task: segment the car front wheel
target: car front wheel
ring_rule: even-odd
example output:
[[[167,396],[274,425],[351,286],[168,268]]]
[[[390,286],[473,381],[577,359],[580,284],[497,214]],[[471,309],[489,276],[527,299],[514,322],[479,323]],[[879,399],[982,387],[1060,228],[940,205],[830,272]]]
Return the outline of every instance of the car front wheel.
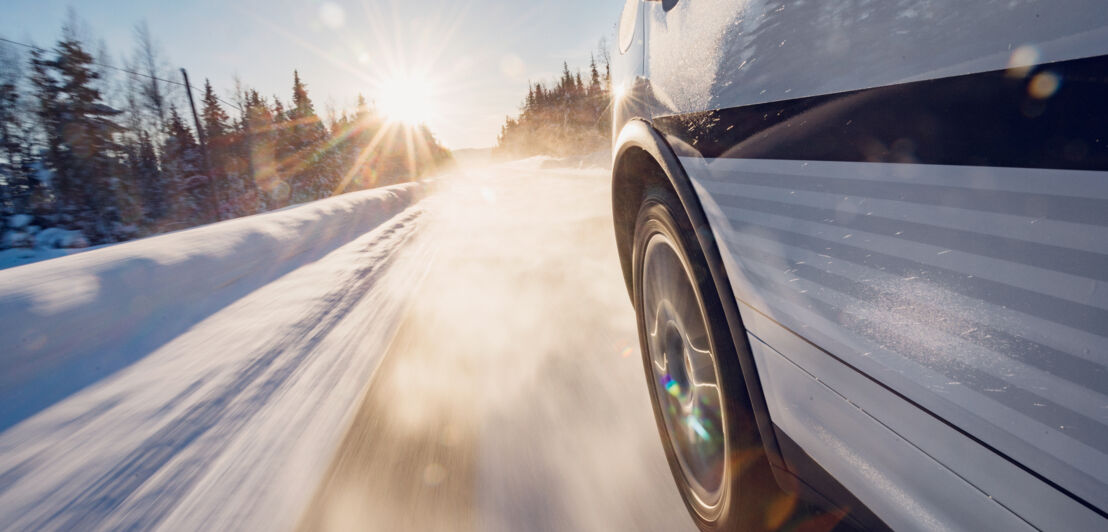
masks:
[[[645,371],[659,431],[673,475],[690,514],[702,530],[747,530],[764,528],[765,521],[757,518],[760,496],[753,491],[743,494],[741,478],[754,462],[765,461],[734,346],[708,267],[681,204],[668,189],[648,190],[637,217],[633,247],[633,289]]]

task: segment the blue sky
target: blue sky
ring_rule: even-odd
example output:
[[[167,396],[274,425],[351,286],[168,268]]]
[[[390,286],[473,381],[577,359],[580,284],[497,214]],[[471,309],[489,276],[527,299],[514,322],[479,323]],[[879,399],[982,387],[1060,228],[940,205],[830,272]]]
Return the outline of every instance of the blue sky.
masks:
[[[172,68],[186,67],[194,79],[210,78],[220,95],[229,96],[234,75],[266,95],[290,96],[293,68],[299,69],[321,114],[328,104],[338,108],[351,107],[359,90],[372,100],[382,83],[397,76],[417,76],[431,80],[434,113],[429,125],[450,148],[491,146],[505,115],[516,112],[529,80],[544,80],[559,73],[563,59],[584,68],[600,36],[612,37],[622,0],[286,0],[174,1],[102,0],[81,2],[45,0],[3,0],[0,36],[48,47],[56,41],[68,6],[72,4],[94,38],[104,42],[115,63],[133,49],[133,26],[144,19]]]

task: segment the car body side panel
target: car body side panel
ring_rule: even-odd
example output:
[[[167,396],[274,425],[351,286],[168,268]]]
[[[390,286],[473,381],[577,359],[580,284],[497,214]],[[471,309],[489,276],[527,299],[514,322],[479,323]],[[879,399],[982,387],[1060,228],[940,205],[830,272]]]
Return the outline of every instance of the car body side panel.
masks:
[[[1031,526],[999,505],[988,504],[981,492],[846,400],[832,389],[752,335],[750,344],[762,377],[775,385],[765,388],[771,416],[782,430],[813,455],[816,461],[827,464],[828,471],[863,501],[870,501],[870,510],[883,517],[892,530],[1034,530]]]
[[[1086,389],[1014,358],[1049,344],[1080,353],[1096,347],[1097,337],[967,295],[928,280],[937,270],[954,271],[943,247],[891,239],[835,224],[835,213],[818,223],[790,218],[786,205],[800,201],[786,188],[768,207],[747,212],[729,206],[728,193],[742,187],[730,173],[723,179],[692,179],[720,248],[746,327],[794,364],[798,365],[872,417],[892,428],[993,498],[1040,527],[1051,529],[1066,523],[1104,522],[1102,518],[1053,487],[1052,482],[1063,478],[1095,497],[1107,462],[1102,452],[1047,424],[1058,411],[1034,419],[1004,402],[1007,391],[1024,387],[1039,395],[1056,396],[1055,400],[1037,399],[1043,412],[1062,403],[1092,416],[1100,415]],[[994,289],[1006,285],[989,279],[1021,273],[1017,266],[998,265],[985,259],[985,268],[963,275],[970,280],[980,277]],[[778,381],[758,365],[771,413],[784,407],[774,404],[776,390],[808,381]],[[793,425],[773,414],[773,420],[797,442],[814,441],[812,423]],[[848,168],[859,163],[794,163],[801,172]],[[690,176],[712,176],[714,171],[699,167],[704,161],[681,159]],[[882,212],[878,201],[861,210],[844,206],[840,212],[855,217]],[[825,450],[804,448],[828,470],[835,468]],[[980,214],[973,226],[985,231],[1005,227]],[[1047,480],[1019,468],[1007,456],[1036,470],[1054,473]],[[781,162],[743,160],[742,164],[780,170]],[[911,205],[893,204],[894,218],[912,215]],[[895,522],[895,517],[879,513],[880,502],[859,497],[884,519]],[[958,213],[949,212],[938,223],[959,226]],[[962,258],[961,266],[976,268],[980,262]],[[919,171],[933,174],[942,168],[918,166]],[[871,163],[855,176],[875,171]],[[854,432],[860,441],[876,435]],[[991,337],[999,340],[990,351],[987,340]],[[1055,242],[1065,242],[1067,233],[1059,233]]]
[[[760,336],[768,345],[758,361],[811,376],[774,381],[774,375],[795,375],[793,371],[759,371],[772,413],[791,404],[779,386],[805,386],[812,394],[827,388],[853,405],[889,403],[946,427],[944,432],[898,429],[892,442],[925,452],[979,490],[983,504],[996,495],[1006,508],[1044,528],[1102,521],[1108,504],[1108,356],[1108,232],[1102,219],[1108,208],[1108,169],[1099,167],[1107,136],[1087,129],[1074,151],[1054,150],[1061,167],[1022,168],[1018,152],[1003,163],[920,164],[896,157],[891,141],[876,151],[885,158],[750,158],[701,153],[696,134],[660,128],[684,165],[712,224],[745,323],[764,321]],[[805,2],[683,0],[666,13],[657,2],[644,4],[646,45],[644,93],[636,95],[657,125],[668,117],[1004,69],[1033,87],[1036,64],[1097,56],[1108,52],[1108,10],[1095,0],[966,2],[952,0]],[[822,440],[810,423],[783,423],[781,427],[828,471],[841,471],[852,457],[810,447]],[[886,409],[880,416],[860,407],[878,423],[859,426],[858,439],[877,438],[907,416]],[[813,346],[837,367],[790,352],[788,337]],[[861,499],[890,523],[899,522],[891,499]],[[769,145],[790,126],[822,118],[818,111],[766,132]],[[974,452],[940,453],[942,447],[977,450],[992,459],[965,461]],[[856,377],[824,380],[824,373],[840,366]],[[1085,88],[1108,95],[1095,69]],[[682,125],[717,129],[745,125],[691,122]],[[864,394],[859,378],[886,394]],[[907,138],[906,146],[915,147],[925,139]],[[1026,483],[1005,491],[1005,481]],[[1022,110],[1032,120],[1037,107]],[[843,118],[829,112],[822,120]]]
[[[1030,525],[1043,530],[1093,530],[1104,526],[1102,518],[1034,475],[987,449],[936,417],[928,415],[906,400],[839,362],[766,316],[741,303],[741,311],[750,318],[745,323],[750,334],[760,342],[777,345],[780,352],[765,345],[757,354],[759,367],[810,368],[809,380],[780,378],[783,372],[766,371],[762,376],[774,393],[766,396],[771,412],[806,407],[805,403],[790,405],[785,399],[789,389],[802,395],[811,389],[850,390],[850,399],[836,393],[827,399],[828,404],[813,405],[819,423],[802,420],[796,415],[774,415],[774,420],[786,434],[810,438],[824,433],[837,434],[844,445],[855,446],[852,457],[862,457],[877,470],[903,473],[914,469],[909,460],[889,456],[890,450],[865,451],[876,439],[858,437],[890,431],[898,437],[892,441],[900,447],[911,447],[929,458],[918,467],[946,466],[954,474],[962,474],[965,485],[973,485],[976,490],[966,492],[963,484],[939,475],[940,482],[925,482],[918,476],[907,477],[906,483],[927,485],[898,488],[917,491],[915,497],[923,506],[937,503],[944,495],[928,493],[927,489],[954,490],[964,495],[964,502],[939,511],[940,515],[955,516],[967,510],[983,514],[1000,511],[993,502],[1017,512]],[[838,476],[840,481],[863,493],[872,488],[868,477],[847,474]],[[844,461],[826,455],[837,451],[831,446],[814,446],[812,453],[822,454],[825,462],[843,466]],[[896,502],[895,498],[870,493],[869,499],[874,506]],[[857,418],[852,429],[846,432],[837,420],[844,416]],[[971,529],[974,516],[964,516],[956,520],[963,527]],[[896,508],[885,508],[883,513],[897,518],[905,515]],[[905,448],[898,451],[910,457],[916,452]],[[998,525],[978,529],[1002,529]]]
[[[890,200],[833,190],[843,182],[885,186],[958,183],[964,194],[997,192],[1000,181],[1014,188],[1020,181],[1012,170],[924,165],[714,159],[710,162],[686,158],[681,159],[697,187],[721,246],[736,295],[751,306],[939,416],[1035,470],[1065,480],[1066,485],[1094,500],[1105,495],[1103,479],[1108,478],[1108,457],[1105,453],[1105,382],[1100,371],[1105,344],[1095,327],[1101,322],[1086,318],[1107,306],[1100,280],[1066,273],[1014,257],[999,258],[987,246],[992,237],[1010,239],[1004,252],[1052,245],[1056,250],[1104,247],[1104,239],[1080,240],[1104,230],[1054,220],[919,204],[908,190]],[[1021,169],[1024,182],[1060,191],[1068,186],[1108,198],[1108,174]],[[966,188],[966,173],[985,175],[1001,171],[1006,180],[986,179],[986,188]],[[816,193],[802,188],[801,178],[819,176],[833,189]],[[777,186],[762,186],[759,177],[770,175]],[[1066,315],[1061,308],[1086,315]]]

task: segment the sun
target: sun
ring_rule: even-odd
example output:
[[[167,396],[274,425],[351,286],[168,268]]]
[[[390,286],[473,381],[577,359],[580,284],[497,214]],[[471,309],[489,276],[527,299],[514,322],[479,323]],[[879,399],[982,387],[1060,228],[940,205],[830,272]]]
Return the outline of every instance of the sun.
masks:
[[[378,105],[380,109],[389,120],[409,125],[416,125],[425,124],[431,120],[433,113],[432,83],[428,79],[412,76],[399,76],[384,81],[379,88],[378,99]]]

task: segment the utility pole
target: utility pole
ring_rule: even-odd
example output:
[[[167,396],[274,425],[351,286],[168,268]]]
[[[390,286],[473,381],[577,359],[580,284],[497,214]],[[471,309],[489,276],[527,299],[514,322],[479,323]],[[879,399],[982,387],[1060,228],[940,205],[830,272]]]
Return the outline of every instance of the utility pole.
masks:
[[[214,221],[219,221],[221,217],[218,206],[219,202],[217,188],[215,184],[215,178],[208,155],[206,144],[205,135],[195,106],[191,87],[185,67],[180,69],[184,82],[189,103],[193,117],[204,166],[208,179],[209,190],[212,202],[211,207]]]

